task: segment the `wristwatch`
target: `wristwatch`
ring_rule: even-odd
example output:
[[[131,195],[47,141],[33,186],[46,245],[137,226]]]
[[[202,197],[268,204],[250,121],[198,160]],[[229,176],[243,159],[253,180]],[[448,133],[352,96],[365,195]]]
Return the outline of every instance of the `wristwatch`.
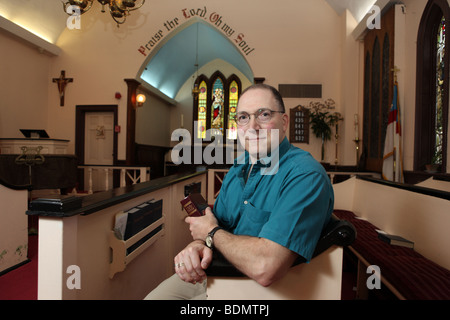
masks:
[[[222,227],[218,226],[214,228],[208,233],[208,234],[205,240],[206,246],[211,249],[213,248],[213,239],[214,235],[219,229],[223,229]]]

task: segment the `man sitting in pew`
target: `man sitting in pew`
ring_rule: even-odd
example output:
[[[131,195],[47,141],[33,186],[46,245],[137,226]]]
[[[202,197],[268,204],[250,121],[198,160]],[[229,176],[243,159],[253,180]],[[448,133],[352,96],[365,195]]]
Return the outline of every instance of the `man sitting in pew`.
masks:
[[[281,96],[275,88],[262,84],[258,84],[245,89],[238,102],[236,121],[239,131],[239,138],[246,151],[242,158],[238,157],[234,165],[226,175],[213,210],[206,208],[204,217],[186,217],[192,235],[193,241],[174,258],[175,274],[163,282],[145,298],[148,299],[206,299],[206,270],[212,261],[213,249],[218,251],[240,271],[263,286],[268,286],[285,275],[296,259],[301,258],[308,262],[311,258],[322,230],[329,220],[333,209],[334,199],[333,190],[329,179],[323,167],[308,153],[291,145],[285,135],[289,121]]]

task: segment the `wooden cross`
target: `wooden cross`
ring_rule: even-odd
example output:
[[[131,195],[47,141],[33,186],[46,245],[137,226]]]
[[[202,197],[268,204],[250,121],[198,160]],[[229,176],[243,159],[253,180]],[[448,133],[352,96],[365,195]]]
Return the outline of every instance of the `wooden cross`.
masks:
[[[52,80],[57,83],[60,99],[60,106],[64,106],[64,98],[66,85],[71,82],[73,82],[73,78],[65,78],[65,70],[61,70],[61,73],[59,78],[53,78]]]

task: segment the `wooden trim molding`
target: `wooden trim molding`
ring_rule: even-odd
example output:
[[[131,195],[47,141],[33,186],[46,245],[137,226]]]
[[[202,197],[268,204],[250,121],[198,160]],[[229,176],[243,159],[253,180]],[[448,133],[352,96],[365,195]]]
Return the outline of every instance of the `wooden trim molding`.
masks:
[[[137,89],[141,83],[134,79],[123,79],[127,84],[128,89],[127,92],[127,118],[126,141],[126,165],[133,165],[135,161],[135,154],[136,146],[135,142],[136,120],[136,111],[135,107],[136,101],[136,95]]]

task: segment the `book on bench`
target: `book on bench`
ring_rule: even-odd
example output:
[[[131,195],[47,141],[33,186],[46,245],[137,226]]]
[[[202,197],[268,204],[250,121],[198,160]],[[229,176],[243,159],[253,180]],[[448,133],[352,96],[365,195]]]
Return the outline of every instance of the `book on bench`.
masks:
[[[410,248],[414,248],[414,242],[413,242],[402,237],[397,235],[392,235],[380,230],[376,230],[378,234],[378,238],[384,242],[388,243],[388,244],[406,247]]]
[[[204,211],[208,206],[207,202],[206,201],[202,196],[200,193],[193,193],[191,194],[190,194],[180,201],[183,207],[189,216],[200,216],[204,215]]]

